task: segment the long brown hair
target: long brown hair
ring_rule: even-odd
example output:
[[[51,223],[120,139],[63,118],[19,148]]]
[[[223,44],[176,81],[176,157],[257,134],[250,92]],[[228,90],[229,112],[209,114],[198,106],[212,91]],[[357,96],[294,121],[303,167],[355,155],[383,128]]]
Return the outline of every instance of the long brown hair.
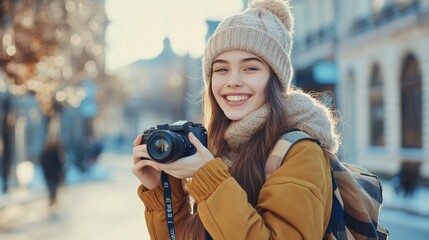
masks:
[[[268,82],[266,90],[267,101],[270,111],[265,123],[255,131],[253,135],[248,142],[244,144],[243,148],[233,160],[230,168],[230,172],[247,194],[249,203],[256,206],[259,193],[265,180],[263,170],[269,154],[277,140],[287,128],[286,121],[286,106],[285,97],[286,91],[272,70]],[[208,133],[208,148],[216,158],[224,156],[231,150],[224,138],[224,134],[226,130],[231,122],[225,115],[217,103],[212,92],[211,80],[204,90],[204,105],[205,123]],[[177,232],[179,239],[204,239],[204,227],[198,215],[197,210],[195,214],[183,222]]]

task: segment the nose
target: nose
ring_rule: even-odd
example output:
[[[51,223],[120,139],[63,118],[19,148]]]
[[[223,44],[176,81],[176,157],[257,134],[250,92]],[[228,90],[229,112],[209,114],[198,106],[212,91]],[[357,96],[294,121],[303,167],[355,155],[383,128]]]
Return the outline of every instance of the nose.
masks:
[[[244,84],[241,78],[242,77],[239,73],[235,72],[232,72],[229,77],[227,82],[227,86],[230,87],[239,87],[243,85]]]

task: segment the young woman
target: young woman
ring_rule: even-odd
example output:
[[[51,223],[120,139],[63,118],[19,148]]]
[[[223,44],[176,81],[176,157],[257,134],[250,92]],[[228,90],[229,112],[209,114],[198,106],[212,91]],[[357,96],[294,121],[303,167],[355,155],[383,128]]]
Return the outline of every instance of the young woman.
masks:
[[[328,224],[332,205],[332,187],[330,171],[329,156],[336,154],[338,147],[338,137],[335,132],[335,124],[330,111],[310,96],[290,86],[292,75],[290,55],[292,45],[293,19],[288,3],[280,0],[265,0],[251,3],[247,10],[222,21],[208,42],[204,57],[205,98],[204,102],[205,124],[208,131],[208,148],[204,147],[193,134],[189,134],[190,141],[197,148],[197,153],[171,163],[163,164],[150,160],[141,160],[141,158],[150,158],[145,145],[141,145],[141,134],[135,139],[133,152],[134,160],[133,172],[142,183],[137,192],[146,207],[145,214],[147,226],[152,239],[169,239],[164,206],[163,189],[160,183],[160,172],[164,171],[169,175],[174,213],[174,221],[178,239],[204,239],[209,235],[214,239],[322,239]],[[319,140],[320,145],[312,141],[301,141],[292,147],[280,167],[270,170],[270,166],[265,166],[267,159],[277,157],[273,148],[281,135],[292,129],[298,129]]]

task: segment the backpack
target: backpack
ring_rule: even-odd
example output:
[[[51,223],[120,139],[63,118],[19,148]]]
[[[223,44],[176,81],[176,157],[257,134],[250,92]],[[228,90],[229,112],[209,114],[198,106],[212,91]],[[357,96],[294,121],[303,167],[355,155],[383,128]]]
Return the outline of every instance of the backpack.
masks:
[[[382,194],[382,185],[380,179],[375,175],[363,168],[358,166],[341,162],[337,159],[330,159],[333,190],[332,212],[327,230],[323,239],[330,240],[361,240],[374,239],[384,240],[388,239],[389,231],[378,222],[383,199]],[[265,168],[265,175],[268,176],[281,166],[288,152],[292,147],[296,143],[303,140],[310,140],[318,143],[317,139],[314,138],[301,131],[292,131],[282,135],[276,144],[274,148],[279,149],[280,145],[284,154],[282,159],[276,158],[268,158]]]

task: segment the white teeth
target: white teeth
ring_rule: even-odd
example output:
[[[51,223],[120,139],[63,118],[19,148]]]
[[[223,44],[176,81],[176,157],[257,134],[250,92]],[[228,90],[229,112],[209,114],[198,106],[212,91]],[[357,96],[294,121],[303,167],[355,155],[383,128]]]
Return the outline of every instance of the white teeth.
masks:
[[[228,95],[227,97],[226,95],[226,99],[231,102],[238,102],[247,100],[250,97],[246,95]]]

